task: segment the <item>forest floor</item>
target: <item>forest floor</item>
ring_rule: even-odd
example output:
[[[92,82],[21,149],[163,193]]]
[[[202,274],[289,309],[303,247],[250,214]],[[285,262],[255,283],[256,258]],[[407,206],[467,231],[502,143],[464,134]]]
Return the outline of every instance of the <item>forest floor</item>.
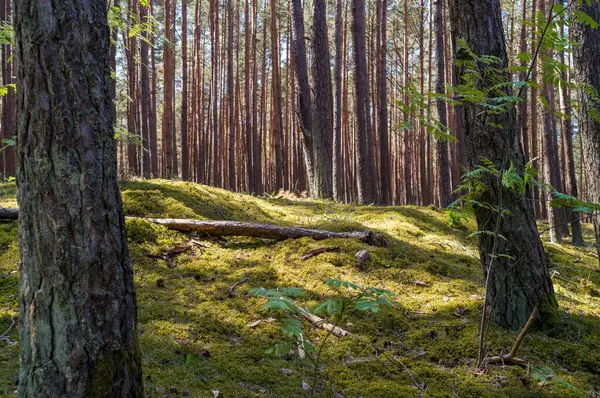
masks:
[[[350,239],[315,241],[308,238],[280,241],[250,238],[208,239],[199,235],[174,232],[145,221],[128,220],[129,245],[134,266],[145,390],[147,397],[307,397],[314,383],[312,363],[291,353],[280,358],[266,352],[284,338],[277,314],[264,311],[265,300],[248,294],[251,288],[301,287],[305,294],[296,301],[301,305],[312,306],[333,292],[322,282],[331,277],[364,286],[388,289],[395,294],[400,307],[388,312],[352,312],[342,327],[360,338],[331,336],[323,350],[315,397],[535,397],[539,396],[598,397],[600,393],[600,275],[593,249],[545,243],[561,315],[552,329],[531,331],[523,342],[518,355],[529,362],[528,368],[493,366],[482,372],[475,370],[480,309],[483,302],[483,282],[472,218],[452,219],[436,208],[341,205],[328,201],[315,201],[284,195],[256,198],[196,184],[160,181],[125,181],[121,184],[125,211],[128,216],[247,221],[342,231],[367,229],[383,233],[390,244],[383,249]],[[0,223],[0,337],[17,317],[18,250],[16,222]],[[16,323],[0,343],[0,396],[14,396],[18,371],[18,336]],[[490,356],[509,351],[517,333],[491,326],[488,337]],[[194,249],[176,257],[173,269],[164,260],[147,257],[193,241]],[[0,207],[16,207],[14,185],[0,183]],[[304,322],[305,333],[318,347],[327,333]],[[313,249],[336,246],[340,251],[324,253],[303,261],[300,257]],[[372,259],[358,268],[355,253],[368,249]]]

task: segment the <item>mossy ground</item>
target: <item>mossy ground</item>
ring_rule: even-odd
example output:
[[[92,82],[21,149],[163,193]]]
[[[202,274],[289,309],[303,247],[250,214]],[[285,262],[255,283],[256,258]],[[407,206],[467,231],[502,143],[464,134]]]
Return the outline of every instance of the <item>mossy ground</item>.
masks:
[[[322,282],[328,278],[338,278],[366,286],[379,287],[395,292],[402,309],[388,314],[353,313],[345,327],[404,365],[386,369],[374,359],[373,348],[350,338],[333,338],[324,351],[317,396],[330,397],[334,391],[346,397],[458,397],[597,396],[600,386],[600,275],[593,249],[546,243],[560,308],[560,322],[554,330],[529,333],[518,354],[531,362],[531,368],[493,367],[480,374],[474,371],[479,315],[483,290],[472,220],[466,219],[462,228],[450,228],[443,211],[433,208],[401,207],[382,208],[346,205],[286,197],[256,198],[189,183],[160,181],[121,183],[126,215],[250,221],[336,230],[369,229],[384,233],[392,245],[387,248],[375,248],[354,240],[337,239],[317,242],[307,238],[280,242],[247,238],[208,239],[192,236],[204,245],[178,257],[175,268],[169,269],[164,261],[147,257],[188,241],[193,237],[142,221],[128,221],[130,249],[134,264],[145,389],[148,397],[213,397],[213,390],[221,391],[219,397],[299,397],[309,395],[302,388],[303,380],[312,384],[310,363],[293,356],[278,359],[265,352],[283,337],[278,327],[262,309],[264,301],[247,294],[252,287],[302,287],[306,293],[301,304],[311,305],[331,293]],[[6,330],[17,313],[17,280],[18,258],[16,223],[0,224],[0,335]],[[0,340],[0,396],[12,396],[18,369],[18,346]],[[492,355],[509,349],[516,334],[491,327],[488,345]],[[0,207],[16,206],[14,184],[0,184]],[[326,253],[301,262],[301,254],[322,246],[339,246],[340,253]],[[354,253],[365,249],[371,251],[371,262],[357,269]],[[533,374],[541,367],[544,374],[557,373],[553,381],[542,386]],[[326,333],[305,325],[309,338],[318,344]],[[11,342],[18,341],[16,326],[7,334]],[[227,289],[246,278],[230,297]],[[347,360],[367,358],[366,362],[346,365]]]

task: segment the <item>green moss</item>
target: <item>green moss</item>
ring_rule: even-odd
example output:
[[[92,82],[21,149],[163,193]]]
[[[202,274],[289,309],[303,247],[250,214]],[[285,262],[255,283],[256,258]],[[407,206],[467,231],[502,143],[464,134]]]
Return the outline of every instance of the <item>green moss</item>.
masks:
[[[310,362],[297,357],[275,358],[265,352],[283,336],[277,323],[270,320],[275,314],[263,311],[263,301],[247,294],[251,287],[299,286],[306,292],[299,304],[310,306],[332,294],[322,282],[328,278],[338,278],[366,286],[382,287],[394,292],[402,309],[389,314],[350,313],[345,327],[363,340],[333,338],[324,352],[317,396],[330,397],[333,390],[347,397],[484,397],[585,396],[592,388],[599,389],[600,300],[594,292],[600,290],[600,277],[593,247],[545,244],[559,304],[551,330],[532,331],[523,342],[518,354],[530,362],[532,371],[511,367],[492,367],[482,374],[475,373],[479,313],[483,300],[483,280],[472,218],[461,219],[464,228],[451,228],[444,212],[433,207],[367,207],[289,197],[257,198],[184,182],[156,181],[131,181],[122,183],[125,211],[128,215],[204,219],[226,219],[323,228],[339,231],[372,230],[383,233],[391,245],[379,249],[351,239],[273,241],[240,237],[214,240],[172,231],[144,220],[127,220],[129,246],[134,265],[145,392],[147,396],[212,396],[211,390],[219,390],[222,396],[249,397],[303,397],[302,380],[312,383]],[[0,225],[0,334],[6,329],[17,312],[17,285],[2,289],[17,282],[18,256],[16,223]],[[0,341],[0,395],[12,393],[18,368],[18,346],[4,347]],[[164,261],[147,257],[179,244],[188,244],[191,236],[204,244],[178,257],[175,268],[169,269]],[[509,350],[517,333],[490,327],[487,347],[492,356]],[[553,369],[557,378],[578,388],[576,392],[556,382],[540,387],[531,372],[542,365]],[[338,246],[339,252],[322,254],[302,262],[303,253],[325,246]],[[14,184],[0,185],[0,201],[14,202]],[[356,268],[356,252],[369,249],[372,260],[362,269]],[[322,331],[305,324],[306,335],[317,344],[325,337]],[[403,362],[387,361],[385,368],[374,358],[375,353]],[[366,359],[364,363],[346,365],[347,360]],[[8,336],[15,342],[18,334],[14,329]],[[585,227],[586,238],[592,237],[589,227]]]

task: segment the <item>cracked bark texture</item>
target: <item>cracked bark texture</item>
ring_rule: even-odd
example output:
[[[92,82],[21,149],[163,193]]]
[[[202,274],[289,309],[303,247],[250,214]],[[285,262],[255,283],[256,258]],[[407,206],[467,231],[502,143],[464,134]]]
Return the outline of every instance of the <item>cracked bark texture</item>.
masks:
[[[489,265],[493,261],[487,293],[494,304],[492,319],[502,327],[516,330],[524,326],[535,307],[539,305],[543,322],[553,319],[557,305],[542,244],[539,238],[531,203],[519,193],[502,189],[498,179],[488,178],[485,182],[487,189],[478,200],[483,203],[497,205],[499,201],[502,208],[510,211],[510,215],[504,216],[501,221],[499,232],[498,258],[492,260],[497,212],[481,207],[476,207],[475,212],[479,230],[487,233],[479,233],[479,248],[481,262],[486,276]],[[524,157],[519,137],[515,106],[497,115],[487,113],[481,105],[466,103],[463,108],[462,121],[464,128],[469,170],[478,167],[484,157],[492,161],[498,170],[513,163],[518,173],[522,173],[524,168]],[[493,67],[503,69],[507,67],[507,56],[501,16],[500,0],[450,0],[450,15],[455,59],[468,59],[469,53],[458,44],[458,39],[462,39],[474,54],[496,56],[502,61]],[[479,89],[490,88],[494,83],[484,78]],[[458,67],[459,84],[463,84],[463,68]],[[486,74],[486,65],[480,64],[482,75]],[[512,94],[507,90],[506,95]]]
[[[586,85],[578,90],[578,99],[581,104],[579,111],[579,130],[582,141],[582,153],[583,165],[588,176],[589,192],[593,201],[598,203],[600,196],[600,122],[597,121],[600,114],[600,102],[598,98],[600,91],[600,30],[581,23],[574,23],[571,30],[572,40],[578,44],[573,47],[574,68],[577,81]],[[575,5],[576,9],[586,14],[596,21],[600,21],[600,3],[593,0],[589,6],[585,3]],[[600,260],[600,221],[597,214],[593,220],[598,255]]]
[[[20,267],[19,320],[21,349],[18,397],[139,397],[143,396],[140,356],[136,343],[136,308],[132,269],[126,244],[125,225],[117,180],[110,93],[109,36],[105,1],[79,0],[43,1],[39,0],[15,1],[15,27],[18,88],[17,109],[18,154],[18,200],[22,215],[19,221]]]

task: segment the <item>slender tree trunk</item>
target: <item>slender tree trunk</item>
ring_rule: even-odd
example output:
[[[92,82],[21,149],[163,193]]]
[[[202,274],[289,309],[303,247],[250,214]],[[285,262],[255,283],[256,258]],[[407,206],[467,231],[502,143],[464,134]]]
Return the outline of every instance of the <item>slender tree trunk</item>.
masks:
[[[15,92],[13,88],[8,87],[8,93],[3,97],[2,120],[2,127],[4,139],[12,139],[15,134],[14,130],[15,118]],[[12,61],[10,60],[12,53],[12,45],[2,45],[2,84],[6,86],[13,83],[12,74]],[[4,170],[6,176],[15,176],[16,160],[14,147],[8,147],[3,151],[4,161]],[[3,0],[0,4],[2,15],[0,19],[2,23],[10,24],[11,8],[11,0]]]
[[[531,134],[530,136],[531,150],[529,158],[532,162],[532,167],[539,170],[538,151],[538,90],[537,86],[538,80],[538,72],[537,61],[532,66],[531,81],[536,84],[531,87]],[[536,217],[541,217],[540,193],[538,189],[534,188],[531,193],[533,200]],[[531,53],[533,54],[536,50],[537,42],[536,33],[536,29],[532,29],[532,36]],[[538,9],[536,0],[532,0],[532,21],[536,21]]]
[[[576,80],[588,85],[578,90],[578,98],[580,103],[579,114],[579,132],[582,144],[582,163],[588,178],[588,189],[592,201],[598,204],[600,196],[600,123],[597,119],[600,109],[600,102],[598,98],[600,91],[600,41],[600,31],[585,24],[575,22],[571,27],[572,40],[579,44],[573,48],[574,67]],[[600,21],[600,3],[593,1],[588,5],[585,1],[581,4],[576,4],[575,9],[586,14],[596,21]],[[593,221],[598,255],[600,261],[600,215],[594,214]]]
[[[123,31],[127,68],[127,73],[128,93],[129,99],[127,107],[127,133],[138,137],[139,133],[139,124],[137,114],[138,105],[139,101],[139,97],[136,92],[137,82],[136,66],[137,48],[137,37],[129,37],[128,32]],[[128,142],[127,149],[127,164],[129,174],[135,176],[139,175],[139,170],[137,148],[137,143]],[[128,20],[133,21],[138,9],[136,0],[128,0]],[[125,36],[127,33],[127,39]]]
[[[445,49],[443,37],[443,0],[436,0],[435,17],[436,51],[437,76],[436,83],[436,92],[441,95],[445,94],[445,88],[446,84],[445,79],[446,74],[445,69]],[[446,140],[437,139],[438,191],[440,206],[444,208],[450,205],[452,201],[451,196],[448,150],[448,144]],[[444,101],[437,99],[437,108],[439,121],[442,126],[447,127],[447,120],[446,105]]]
[[[181,121],[181,154],[182,164],[181,166],[182,178],[185,182],[190,179],[190,150],[188,124],[189,115],[188,102],[188,44],[187,35],[188,31],[187,4],[187,0],[182,0],[181,19],[181,52],[182,74]]]
[[[314,157],[313,150],[312,101],[308,73],[304,23],[304,14],[302,4],[302,0],[292,0],[293,16],[293,30],[294,62],[298,95],[298,113],[301,131],[303,138],[303,149],[308,178],[308,186],[311,194],[315,195]]]
[[[557,148],[555,146],[555,133],[554,124],[552,118],[552,110],[554,106],[553,94],[554,88],[548,77],[543,72],[542,81],[542,90],[547,104],[549,104],[549,108],[545,110],[544,116],[543,133],[543,148],[544,178],[545,182],[560,191],[560,179],[558,177],[557,171],[552,165],[558,165],[559,163]],[[548,220],[550,227],[550,240],[554,243],[561,243],[561,238],[560,229],[559,225],[561,220],[559,208],[548,206]],[[540,5],[540,10],[545,16],[546,10],[545,3],[549,0],[538,0]],[[543,58],[552,59],[552,54],[550,50],[543,54]]]
[[[229,133],[228,138],[228,189],[235,191],[236,189],[235,148],[235,137],[234,106],[234,78],[233,65],[234,39],[233,4],[232,0],[227,0],[227,78],[228,117],[229,115],[228,128]]]
[[[325,0],[314,0],[313,29],[312,47],[313,51],[313,72],[315,99],[315,105],[313,109],[313,135],[314,177],[314,196],[321,198],[333,198],[333,149],[332,145],[333,135],[333,102],[330,57],[328,42],[327,21],[327,12]]]
[[[478,201],[510,211],[510,216],[499,216],[497,211],[482,206],[475,209],[479,232],[479,245],[481,262],[485,274],[489,279],[486,292],[490,302],[495,304],[492,310],[492,317],[498,325],[512,329],[519,329],[525,324],[535,307],[540,309],[543,321],[553,317],[557,305],[542,246],[529,199],[514,190],[505,190],[497,179],[483,176],[484,191],[479,194]],[[524,158],[517,132],[516,110],[512,107],[501,113],[480,115],[486,111],[482,106],[466,102],[463,113],[469,168],[474,170],[484,157],[490,160],[498,170],[504,170],[513,165],[517,173],[524,173]],[[498,57],[502,61],[493,67],[502,70],[507,67],[508,62],[501,15],[500,0],[450,0],[450,16],[456,60],[476,62],[469,53],[457,43],[459,39],[464,40],[474,54]],[[496,84],[497,78],[482,80],[482,90]],[[477,62],[482,76],[486,76],[487,65]],[[465,67],[461,65],[458,69],[460,84],[464,83],[463,73]],[[509,75],[505,73],[500,76],[508,81]],[[507,87],[506,94],[511,96],[511,90]]]
[[[17,104],[19,230],[20,261],[19,316],[21,350],[18,397],[143,397],[140,353],[137,346],[136,307],[132,268],[127,247],[124,216],[118,187],[110,88],[109,37],[105,2],[88,3],[76,0],[62,0],[41,8],[38,1],[23,0],[15,2],[15,33],[17,52],[18,99]]]
[[[523,92],[523,101],[518,104],[518,118],[520,130],[520,137],[523,143],[524,155],[527,162],[529,159],[529,141],[528,129],[527,96],[528,91],[525,89]],[[519,52],[523,54],[527,53],[527,24],[523,22],[527,20],[527,0],[521,0],[522,6],[522,18],[520,34]],[[528,65],[524,59],[520,61],[520,66],[523,70],[519,72],[519,81],[524,82],[526,78],[526,73],[525,69]]]
[[[413,204],[413,198],[411,160],[412,154],[410,148],[411,131],[407,129],[407,130],[403,132],[403,144],[404,148],[403,159],[403,171],[404,193],[404,204]],[[409,100],[408,90],[409,84],[409,40],[408,25],[409,21],[408,17],[409,3],[410,0],[404,0],[403,43],[403,81],[405,93],[403,99],[405,107],[410,107]],[[404,121],[408,122],[411,115],[407,112],[404,113]]]
[[[275,175],[275,189],[280,190],[283,186],[283,178],[284,174],[283,167],[283,157],[282,142],[283,128],[281,78],[279,48],[279,39],[277,19],[277,12],[278,0],[271,0],[270,3],[271,18],[270,22],[271,38],[272,83],[272,110],[271,137],[273,145],[274,159],[274,170],[271,168]]]
[[[175,73],[174,68],[174,62],[170,61],[174,58],[173,43],[174,41],[171,0],[165,0],[164,4],[165,22],[165,42],[163,46],[163,105],[162,128],[162,177],[169,179],[174,178],[173,157],[173,149],[173,140],[174,122],[173,118],[174,104],[174,77]]]
[[[253,75],[253,89],[252,98],[253,110],[252,115],[253,137],[253,163],[254,193],[262,193],[261,175],[262,165],[262,161],[260,137],[260,131],[258,123],[258,107],[259,103],[258,98],[259,89],[258,84],[259,79],[258,68],[258,58],[256,51],[252,61]],[[258,23],[257,0],[253,0],[253,22],[252,45],[253,49],[257,49],[257,35]],[[264,73],[262,75],[264,79]]]
[[[254,185],[253,162],[253,157],[252,138],[254,134],[254,127],[252,123],[252,105],[251,100],[252,84],[251,75],[253,60],[255,56],[253,50],[251,55],[252,35],[252,29],[250,16],[251,10],[249,0],[245,0],[244,17],[244,93],[245,107],[244,136],[246,147],[244,169],[246,177],[247,188],[247,192],[253,193]]]
[[[218,0],[211,0],[212,42],[212,71],[211,75],[212,83],[211,95],[212,107],[212,149],[211,166],[212,176],[211,180],[213,185],[218,187],[222,186],[221,161],[219,154],[220,139],[219,134],[219,102],[218,85],[219,47],[219,4]]]
[[[140,59],[141,63],[140,67],[141,105],[142,149],[142,176],[149,179],[151,175],[150,124],[151,100],[150,90],[149,61],[149,56],[148,35],[144,35],[144,37],[140,42]],[[147,7],[139,3],[139,20],[146,23],[147,17]]]
[[[343,87],[342,89],[343,34],[343,20],[344,0],[336,0],[336,7],[335,32],[335,65],[334,69],[335,91],[335,104],[334,125],[333,148],[333,192],[334,200],[340,202],[344,201],[343,182],[342,174],[344,169],[342,155],[342,95]]]
[[[152,81],[151,84],[151,106],[149,112],[149,134],[151,163],[151,173],[152,177],[157,177],[159,174],[159,166],[157,124],[157,87],[158,75],[156,65],[155,43],[155,39],[154,35],[150,35],[151,45]],[[149,0],[150,10],[150,14],[153,18],[154,16],[153,4],[154,0]]]
[[[380,160],[379,169],[380,185],[381,203],[387,205],[391,204],[391,176],[389,150],[387,87],[387,0],[378,0],[377,26],[377,41],[378,45],[377,52],[378,56],[377,61],[377,89],[378,99],[377,101],[378,133]]]
[[[366,58],[365,31],[365,0],[352,0],[352,32],[354,48],[355,68],[354,78],[355,82],[356,122],[356,139],[357,175],[358,201],[367,204],[378,202],[377,194],[376,173],[374,161],[372,143],[372,135],[369,126],[370,113],[369,104],[368,74]]]
[[[566,192],[573,197],[579,197],[576,175],[573,142],[573,131],[572,118],[573,114],[571,104],[571,97],[569,87],[565,84],[561,84],[562,111],[565,116],[562,122],[561,134],[561,139],[564,151],[564,159],[565,167],[564,171]],[[571,222],[572,236],[572,243],[577,246],[582,246],[584,242],[580,218],[582,214],[567,209],[567,219]],[[570,77],[565,69],[561,74],[561,79],[565,82],[569,81]],[[564,49],[560,55],[560,59],[561,63],[566,64],[566,52]],[[564,25],[561,25],[561,36],[564,36]],[[566,6],[568,0],[564,0],[564,5]]]

